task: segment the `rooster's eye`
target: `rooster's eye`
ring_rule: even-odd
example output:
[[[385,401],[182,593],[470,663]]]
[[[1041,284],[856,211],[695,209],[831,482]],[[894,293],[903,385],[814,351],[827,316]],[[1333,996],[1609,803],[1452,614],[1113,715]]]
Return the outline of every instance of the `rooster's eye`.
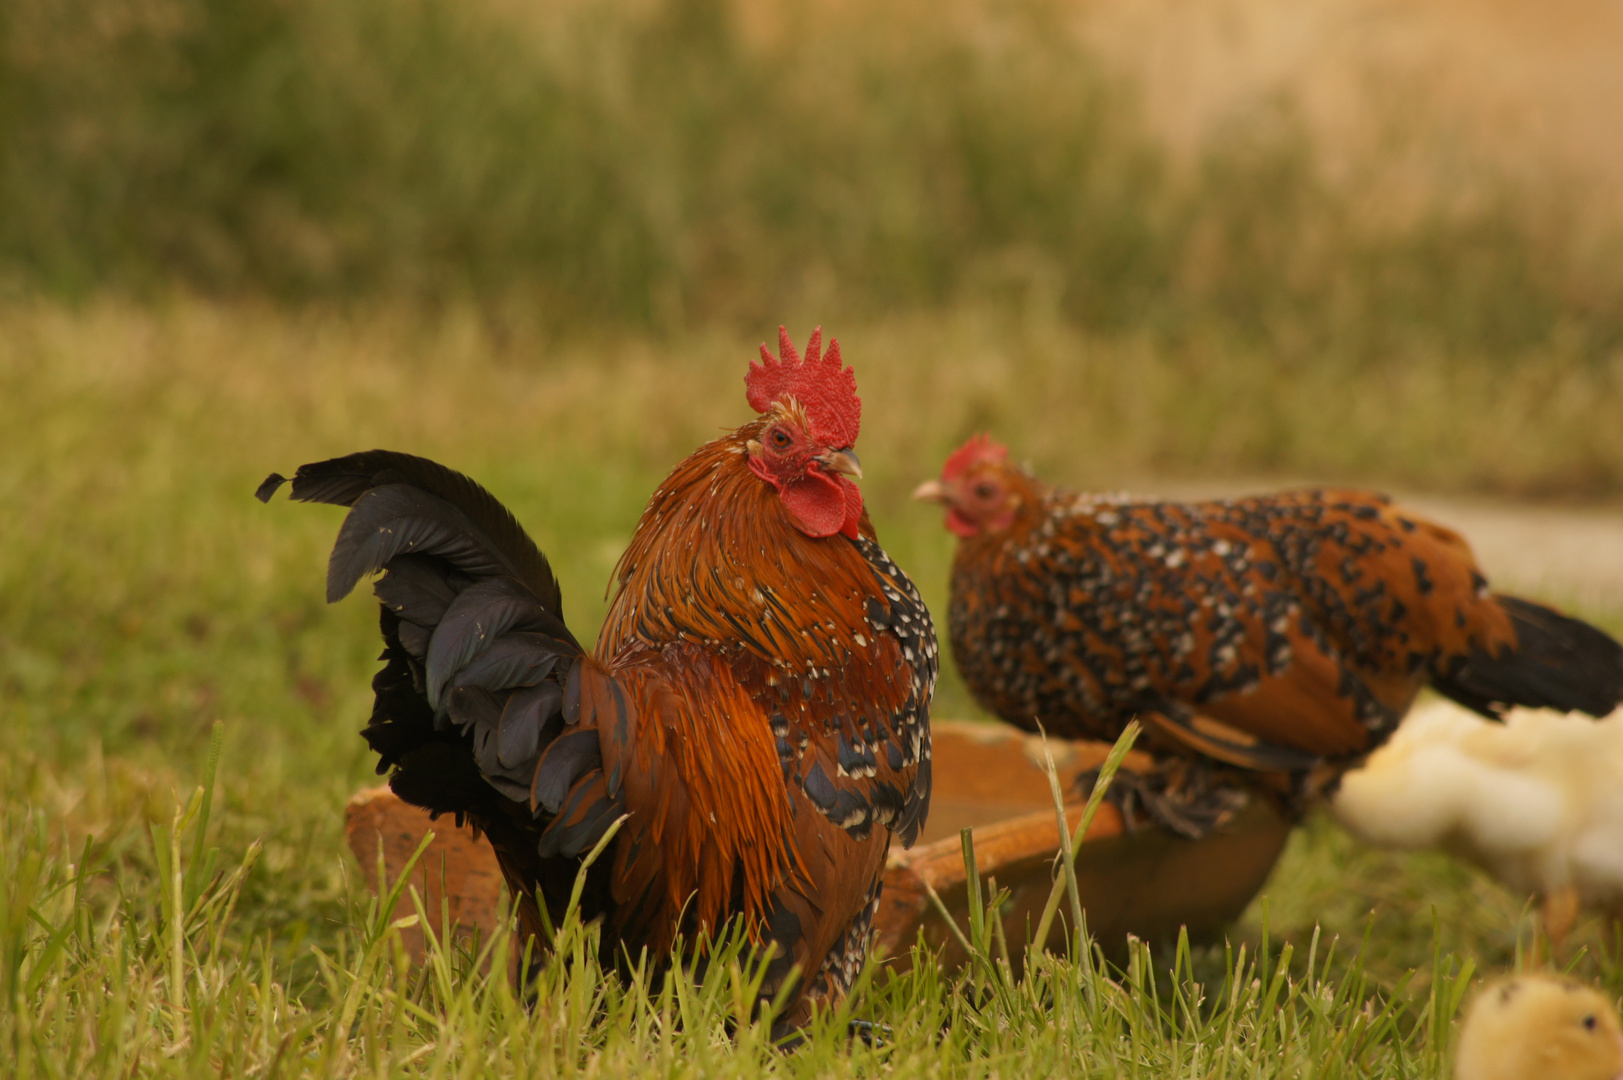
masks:
[[[990,483],[983,482],[975,486],[974,492],[977,497],[983,499],[990,499],[996,492],[995,486]]]
[[[781,429],[774,429],[771,433],[770,437],[772,445],[776,449],[781,450],[785,449],[790,445],[792,440],[788,434]]]

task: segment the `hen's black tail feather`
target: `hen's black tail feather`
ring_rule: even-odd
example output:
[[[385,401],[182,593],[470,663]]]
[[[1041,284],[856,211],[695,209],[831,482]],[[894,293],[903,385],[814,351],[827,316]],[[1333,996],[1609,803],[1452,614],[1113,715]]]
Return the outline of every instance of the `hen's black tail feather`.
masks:
[[[328,599],[341,599],[364,577],[377,571],[385,666],[374,679],[375,705],[365,735],[397,795],[432,812],[468,817],[488,833],[520,885],[566,896],[576,865],[559,866],[557,882],[536,879],[546,866],[588,850],[624,808],[618,789],[605,783],[595,730],[576,728],[581,703],[565,701],[566,684],[577,683],[584,651],[562,621],[560,592],[549,563],[503,505],[468,477],[425,459],[386,451],[372,451],[300,467],[292,480],[292,498],[350,507],[329,561]],[[266,502],[286,479],[273,473],[255,493]],[[597,797],[576,806],[588,791]]]
[[[1500,719],[1508,706],[1521,706],[1583,712],[1599,717],[1610,714],[1623,700],[1623,645],[1600,629],[1536,603],[1499,594],[1494,598],[1510,616],[1517,635],[1517,647],[1498,656],[1476,649],[1452,670],[1432,680],[1436,691],[1489,718]]]

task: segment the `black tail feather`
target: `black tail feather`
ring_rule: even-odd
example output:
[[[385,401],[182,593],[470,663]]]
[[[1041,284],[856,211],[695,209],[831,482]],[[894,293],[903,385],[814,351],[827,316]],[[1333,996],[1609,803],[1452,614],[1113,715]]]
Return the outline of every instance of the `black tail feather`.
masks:
[[[364,733],[395,793],[410,804],[472,820],[491,841],[507,876],[522,891],[539,888],[550,913],[560,917],[583,855],[624,810],[618,778],[604,777],[596,729],[571,727],[581,720],[580,672],[586,654],[563,622],[558,584],[545,557],[496,499],[469,478],[424,459],[380,450],[302,466],[292,480],[292,498],[350,507],[328,563],[328,599],[346,596],[364,577],[382,571],[373,588],[381,606],[384,668],[374,678],[375,706]],[[612,898],[606,883],[612,859],[591,870],[582,913],[595,918]],[[625,701],[606,673],[607,698],[624,726]],[[255,493],[266,502],[287,479],[273,473]],[[576,688],[572,703],[566,700],[566,684]]]
[[[463,589],[445,609],[436,624],[426,656],[427,697],[438,708],[446,684],[457,672],[466,672],[511,631],[525,631],[548,636],[560,652],[579,652],[566,627],[542,608],[533,595],[513,578],[501,577],[480,581]],[[530,640],[531,634],[514,634],[515,640]],[[545,670],[524,685],[530,685],[546,674]]]
[[[492,542],[492,548],[511,564],[511,573],[528,586],[552,616],[563,621],[560,586],[546,558],[507,509],[486,490],[465,475],[421,457],[385,450],[373,450],[301,466],[292,479],[292,499],[351,507],[366,493],[384,486],[403,485],[429,493],[459,510]],[[287,479],[273,472],[255,491],[259,499],[266,503]]]
[[[1510,616],[1518,638],[1515,649],[1496,656],[1477,649],[1451,670],[1434,677],[1432,684],[1438,692],[1485,716],[1498,720],[1509,706],[1520,706],[1582,712],[1598,717],[1610,714],[1623,700],[1623,645],[1600,629],[1536,603],[1499,594],[1494,598]]]
[[[346,596],[364,576],[382,571],[373,588],[380,603],[385,667],[374,680],[375,704],[364,735],[380,756],[380,772],[392,770],[390,784],[402,798],[436,812],[470,813],[488,822],[497,795],[523,807],[522,816],[532,816],[531,791],[545,753],[563,728],[563,683],[585,653],[562,620],[557,582],[544,556],[499,501],[467,477],[425,459],[384,451],[373,451],[301,466],[292,481],[293,499],[349,506],[328,564],[328,600]],[[266,502],[286,479],[273,473],[255,493]],[[564,785],[550,810],[555,811],[580,770],[555,778]],[[533,826],[537,836],[551,817],[542,812]]]
[[[406,485],[386,485],[369,490],[356,501],[344,521],[328,561],[327,600],[333,603],[347,595],[362,578],[385,567],[397,556],[413,552],[436,556],[470,577],[481,578],[503,575],[518,578],[518,568],[495,543],[459,508],[434,495]]]
[[[374,703],[371,718],[363,733],[372,749],[379,755],[377,771],[381,776],[400,763],[406,753],[415,746],[436,737],[435,715],[424,699],[408,655],[399,644],[398,630],[405,625],[391,612],[385,609],[381,612],[381,627],[386,646],[382,659],[387,663],[373,678]]]
[[[374,591],[381,604],[404,621],[431,628],[437,625],[454,599],[472,581],[460,575],[447,575],[443,566],[428,558],[412,555],[402,555],[393,560],[389,567],[389,573],[376,581]]]

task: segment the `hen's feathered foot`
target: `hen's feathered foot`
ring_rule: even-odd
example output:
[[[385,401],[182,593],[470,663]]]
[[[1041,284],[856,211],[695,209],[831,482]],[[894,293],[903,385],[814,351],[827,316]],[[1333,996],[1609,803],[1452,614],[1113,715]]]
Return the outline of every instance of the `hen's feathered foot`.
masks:
[[[892,1034],[891,1029],[886,1025],[865,1020],[853,1019],[848,1023],[848,1031],[851,1039],[860,1041],[869,1048],[883,1048]]]
[[[851,1019],[847,1026],[849,1040],[858,1041],[871,1048],[883,1048],[891,1035],[891,1029],[886,1025],[867,1020]],[[786,1052],[797,1052],[805,1042],[804,1028],[794,1027],[774,1037],[774,1043],[779,1050]]]
[[[1227,824],[1250,803],[1254,793],[1238,771],[1198,760],[1178,757],[1163,757],[1149,770],[1130,771],[1125,768],[1117,772],[1104,798],[1120,810],[1125,831],[1136,832],[1152,824],[1189,839],[1198,839]],[[1078,775],[1075,785],[1084,797],[1091,795],[1100,771],[1091,769]]]

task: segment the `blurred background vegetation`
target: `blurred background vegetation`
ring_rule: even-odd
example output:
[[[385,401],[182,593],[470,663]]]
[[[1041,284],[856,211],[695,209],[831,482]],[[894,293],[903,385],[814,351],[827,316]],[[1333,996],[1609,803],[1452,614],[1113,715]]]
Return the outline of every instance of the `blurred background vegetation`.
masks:
[[[105,657],[127,654],[134,681],[149,680],[155,640],[174,658],[214,641],[214,623],[316,619],[289,569],[256,600],[242,594],[233,549],[289,527],[313,560],[327,525],[241,503],[264,472],[372,444],[442,456],[509,498],[558,562],[583,633],[595,628],[602,584],[651,486],[694,445],[742,417],[738,380],[754,344],[786,321],[800,340],[819,321],[843,339],[864,388],[866,493],[886,541],[941,611],[950,546],[936,518],[905,496],[971,430],[992,429],[1055,482],[1109,488],[1170,477],[1206,482],[1354,481],[1418,490],[1611,500],[1623,475],[1623,206],[1604,138],[1611,35],[1580,19],[1505,22],[1507,8],[1434,0],[1384,24],[1368,0],[1231,0],[1193,14],[1174,2],[1083,6],[1061,0],[552,0],[11,0],[0,7],[0,504],[10,528],[0,553],[0,691],[46,712],[56,733],[172,731],[164,710],[215,715],[213,691],[126,693]],[[237,656],[238,641],[171,674],[196,686],[227,682],[201,669]],[[1539,106],[1532,126],[1482,104],[1518,96]],[[1259,82],[1256,72],[1294,65],[1313,77]],[[1253,44],[1307,40],[1283,61]],[[971,711],[949,676],[943,713]],[[1562,146],[1605,160],[1587,177]]]
[[[1617,233],[1558,185],[1525,182],[1558,170],[1503,168],[1504,156],[1430,153],[1427,184],[1392,182],[1437,143],[1438,126],[1416,126],[1420,87],[1384,106],[1370,163],[1347,169],[1343,134],[1306,121],[1296,100],[1265,96],[1210,127],[1191,152],[1175,152],[1146,119],[1140,91],[1077,25],[1077,5],[1043,0],[867,7],[822,0],[564,0],[550,5],[435,0],[11,0],[0,13],[0,273],[6,293],[87,303],[106,294],[410,310],[421,318],[469,305],[514,355],[538,363],[558,335],[641,335],[667,341],[715,328],[756,339],[781,322],[824,322],[852,343],[851,332],[911,314],[979,310],[1019,363],[1035,339],[1060,339],[1073,360],[1097,342],[1114,358],[1057,401],[1080,423],[1114,429],[1122,407],[1140,429],[1103,469],[1070,479],[1106,480],[1114,470],[1333,473],[1433,486],[1593,497],[1611,492],[1623,472],[1619,443],[1589,422],[1623,401],[1623,267]],[[1024,449],[1042,462],[1075,461],[1087,446],[1037,442]],[[993,404],[955,424],[990,423],[1007,419]]]

